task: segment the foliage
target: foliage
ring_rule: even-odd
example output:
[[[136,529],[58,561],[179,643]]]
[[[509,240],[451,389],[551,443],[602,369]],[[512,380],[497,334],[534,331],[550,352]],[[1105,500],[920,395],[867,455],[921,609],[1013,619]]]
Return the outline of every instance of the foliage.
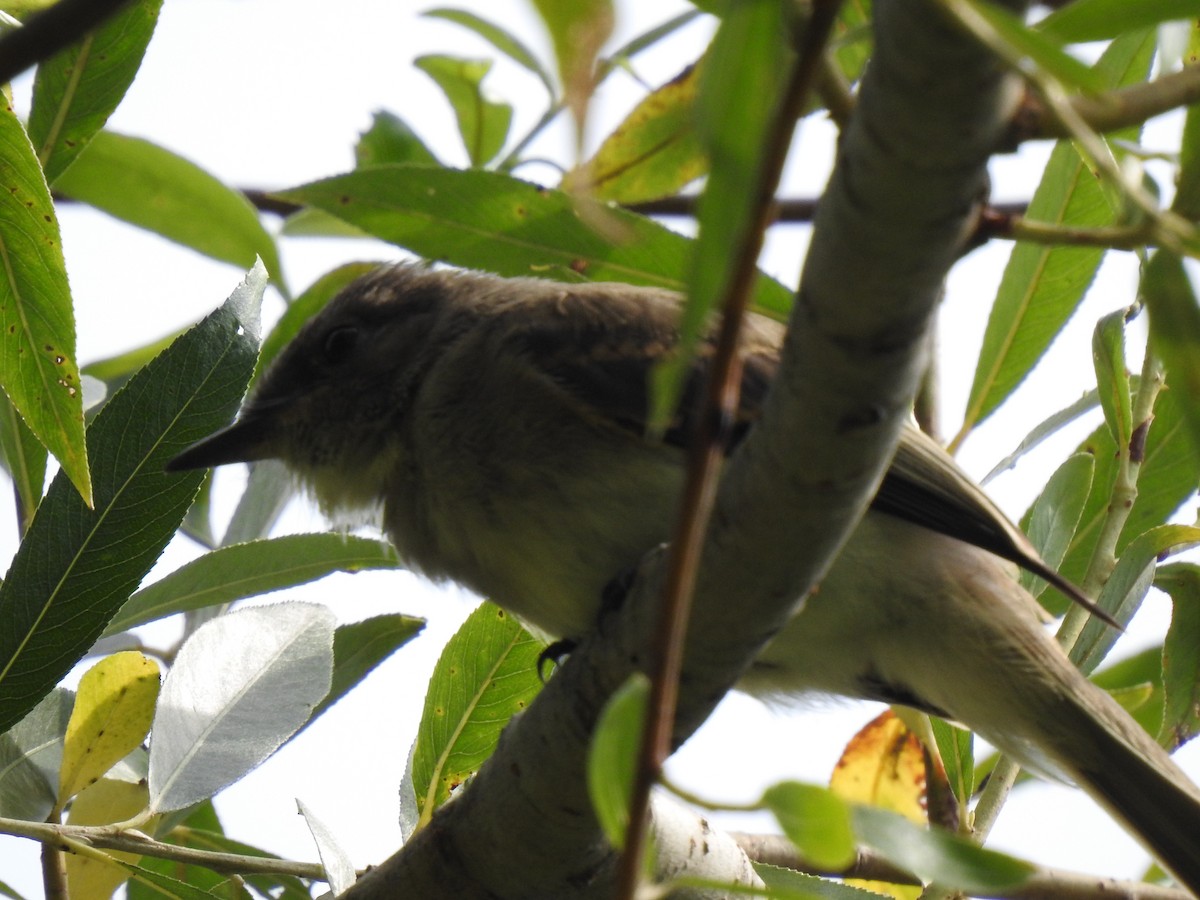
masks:
[[[316,235],[368,235],[449,264],[564,280],[615,280],[675,288],[710,304],[727,274],[719,252],[746,214],[738,203],[756,186],[728,177],[737,160],[756,159],[777,69],[791,64],[778,26],[785,4],[759,3],[757,18],[729,17],[707,55],[679,61],[677,77],[653,91],[557,185],[535,185],[514,175],[538,135],[559,116],[574,115],[581,135],[591,94],[683,26],[726,9],[710,2],[606,53],[612,10],[607,2],[535,4],[551,33],[554,59],[543,59],[522,36],[468,11],[446,8],[425,13],[483,38],[500,56],[493,60],[430,53],[413,64],[440,87],[454,115],[471,168],[453,169],[409,123],[417,110],[382,111],[354,149],[356,167],[277,192],[296,208],[281,225],[269,224],[234,187],[153,141],[105,130],[151,42],[161,0],[135,0],[107,24],[39,67],[28,121],[0,114],[0,251],[6,261],[0,287],[0,454],[12,480],[23,541],[0,587],[0,816],[29,823],[95,824],[127,819],[169,845],[262,858],[262,851],[228,839],[210,797],[260,763],[420,631],[420,621],[394,613],[338,627],[326,607],[292,603],[244,607],[243,600],[343,572],[397,568],[402,562],[375,540],[336,533],[270,536],[290,487],[271,466],[255,467],[222,541],[211,537],[210,493],[197,474],[164,474],[167,458],[231,420],[246,387],[310,315],[367,266],[357,261],[333,270],[290,299],[280,247]],[[1200,530],[1168,522],[1195,492],[1200,426],[1200,314],[1185,269],[1198,244],[1132,199],[1143,188],[1139,121],[1106,136],[1074,133],[1054,145],[1027,217],[1071,234],[1071,240],[1018,240],[993,297],[984,341],[973,377],[958,446],[985,420],[1012,403],[1088,293],[1104,259],[1132,228],[1146,263],[1144,286],[1095,326],[1096,393],[1079,406],[1101,409],[1105,423],[1064,456],[1024,522],[1045,556],[1127,622],[1155,582],[1178,607],[1170,635],[1140,664],[1098,673],[1113,692],[1135,692],[1165,744],[1175,747],[1196,734],[1196,567],[1160,560],[1200,541]],[[51,190],[250,273],[221,308],[173,340],[130,349],[86,369],[106,384],[108,396],[85,423],[73,309]],[[410,823],[421,828],[491,754],[503,724],[538,693],[538,643],[504,615],[484,606],[449,646],[432,682],[406,782]],[[1170,70],[1157,24],[1197,12],[1187,0],[1077,0],[1032,28],[993,12],[980,17],[991,38],[1065,96],[1145,84],[1155,67]],[[857,811],[824,790],[788,783],[769,789],[762,802],[815,859],[837,866],[863,842],[922,876],[981,890],[1018,881],[1027,865],[876,813]],[[130,896],[235,893],[225,876],[198,866],[87,848],[66,838],[88,862],[66,870],[74,893],[103,895],[131,876]],[[625,206],[678,195],[710,172],[701,239],[688,238]],[[852,86],[870,53],[868,3],[845,3],[828,62]],[[987,766],[974,758],[969,734],[937,721],[932,733],[953,793],[967,803]],[[137,652],[106,655],[100,639],[141,647],[136,628],[185,613],[182,638],[160,656],[168,671],[159,692],[155,663]],[[1191,110],[1180,148],[1181,171],[1155,175],[1160,194],[1181,185],[1175,212],[1188,218],[1200,165],[1200,114]],[[628,784],[628,713],[601,736],[591,780],[602,788]],[[321,872],[298,865],[253,873],[239,889],[294,898],[320,889]],[[485,82],[499,61],[528,70],[548,95],[492,99]],[[177,532],[197,539],[207,551],[192,563],[143,585],[148,569]],[[1066,618],[1076,660],[1089,672],[1099,666],[1113,638]],[[354,877],[332,835],[305,809],[330,880],[343,889]],[[791,304],[790,289],[759,272],[753,298],[759,310],[782,318]],[[268,282],[291,304],[259,348],[257,307]],[[1127,372],[1126,345],[1144,302],[1152,325],[1138,376]],[[1074,408],[1041,424],[1004,464],[1009,465],[1073,421]],[[810,112],[840,109],[833,76]],[[1073,43],[1104,41],[1098,62],[1081,63]],[[89,667],[76,695],[58,685],[79,664]],[[536,123],[524,134],[513,133],[518,110],[534,108]],[[611,822],[622,822],[620,790],[603,799]],[[47,453],[62,467],[44,490]],[[1063,601],[1047,590],[1043,604],[1060,615]]]

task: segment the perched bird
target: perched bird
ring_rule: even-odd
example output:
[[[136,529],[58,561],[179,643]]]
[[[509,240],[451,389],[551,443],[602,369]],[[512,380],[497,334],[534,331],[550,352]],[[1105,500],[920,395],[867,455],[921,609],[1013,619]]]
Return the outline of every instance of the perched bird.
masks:
[[[668,536],[683,475],[689,412],[713,348],[700,347],[679,415],[660,439],[647,437],[647,373],[677,342],[678,297],[670,292],[618,284],[565,284],[402,265],[378,270],[353,283],[310,320],[270,367],[234,424],[192,446],[170,462],[173,470],[281,458],[330,513],[379,509],[384,530],[407,562],[430,577],[460,582],[553,637],[580,637],[594,625],[605,585]],[[1035,549],[937,445],[914,429],[904,429],[896,455],[870,510],[805,606],[765,649],[738,686],[753,694],[783,696],[821,692],[899,703],[960,720],[1020,759],[1040,761],[1071,778],[1127,825],[1181,882],[1200,895],[1200,790],[1111,697],[1084,678],[1042,628],[1036,601],[1018,585],[1008,559],[1044,577],[1084,603],[1088,601],[1040,560]],[[753,316],[744,329],[742,391],[732,444],[752,428],[778,365],[783,327]]]

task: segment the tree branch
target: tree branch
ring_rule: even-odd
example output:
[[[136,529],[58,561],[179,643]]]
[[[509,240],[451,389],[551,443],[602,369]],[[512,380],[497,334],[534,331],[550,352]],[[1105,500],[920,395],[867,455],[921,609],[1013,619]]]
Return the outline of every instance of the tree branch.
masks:
[[[923,359],[926,329],[945,275],[972,232],[986,185],[986,162],[1001,140],[1020,95],[1020,84],[927,1],[881,0],[875,8],[877,48],[817,222],[781,368],[760,423],[728,465],[707,537],[683,673],[675,743],[693,731],[790,615],[862,513],[884,469],[915,392]],[[663,559],[658,551],[648,557],[624,606],[579,646],[532,706],[505,731],[495,753],[470,784],[397,854],[366,875],[347,895],[354,900],[404,895],[610,897],[616,856],[600,836],[585,790],[584,764],[591,731],[606,700],[631,672],[643,668]],[[687,874],[747,880],[753,875],[733,857],[722,871],[708,848],[722,841],[701,819],[682,837],[656,809],[661,874],[668,874],[664,860],[681,861]]]

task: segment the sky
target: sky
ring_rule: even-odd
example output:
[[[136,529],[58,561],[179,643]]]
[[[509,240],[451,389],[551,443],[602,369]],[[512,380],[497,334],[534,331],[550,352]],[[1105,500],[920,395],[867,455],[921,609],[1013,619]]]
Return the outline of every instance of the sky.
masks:
[[[109,124],[115,130],[156,141],[238,186],[281,188],[347,170],[353,165],[352,145],[377,108],[398,112],[447,160],[465,164],[452,116],[437,90],[410,62],[424,52],[495,57],[492,48],[456,26],[418,16],[430,4],[391,0],[351,0],[337,5],[296,0],[168,0],[137,81]],[[266,764],[216,799],[229,834],[286,856],[312,860],[316,853],[294,806],[298,795],[341,839],[358,866],[380,862],[399,844],[396,792],[436,651],[475,603],[456,588],[433,590],[409,572],[340,575],[285,596],[330,604],[344,622],[395,610],[430,617],[428,633],[380,667],[366,682]],[[194,322],[225,299],[243,273],[84,208],[70,205],[59,213],[77,317],[81,364],[139,345]],[[788,778],[825,782],[844,743],[881,709],[877,705],[824,701],[802,709],[774,710],[741,695],[730,695],[712,721],[671,761],[672,778],[714,799],[746,802],[773,781]],[[1056,784],[1017,791],[995,830],[992,846],[1016,850],[1048,865],[1136,878],[1147,856],[1081,793]],[[1057,343],[1050,359],[1009,405],[964,446],[959,461],[979,478],[1045,415],[1072,402],[1091,384],[1090,335],[1096,317],[1128,302],[1137,273],[1131,258],[1106,264],[1084,308]],[[944,431],[952,435],[963,408],[989,302],[1009,247],[999,242],[972,254],[951,273],[941,315]],[[295,292],[343,260],[401,258],[398,249],[376,242],[289,237],[281,247],[286,274]],[[990,486],[997,503],[1018,517],[1057,462],[1097,421],[1093,417]],[[806,121],[786,173],[785,196],[816,196],[829,172],[834,129],[826,122]],[[544,95],[536,78],[501,59],[490,82],[496,95],[517,102],[513,133],[520,134],[539,116]],[[649,84],[663,83],[700,52],[710,27],[701,23],[638,63],[638,74]],[[996,162],[993,172],[997,200],[1028,198],[1048,148],[1035,145]],[[548,41],[519,0],[474,0],[455,4],[507,25],[549,60]],[[36,846],[0,836],[0,878],[33,898],[41,895]],[[808,234],[803,227],[774,228],[761,264],[784,283],[795,284]],[[592,139],[611,129],[643,92],[636,80],[621,72],[610,80],[595,112]],[[656,4],[623,3],[614,45],[686,8],[684,3],[662,0]],[[1118,645],[1118,655],[1139,650],[1162,626],[1167,604],[1156,598]],[[570,132],[560,127],[538,142],[538,153],[562,160],[571,158]],[[300,532],[325,527],[315,511],[296,503],[282,526]],[[199,550],[181,540],[171,546],[150,579],[195,556]],[[227,515],[242,471],[220,475],[217,513]],[[16,548],[14,523],[0,520],[0,559]],[[1180,757],[1194,775],[1200,775],[1200,752],[1191,746]],[[270,320],[282,311],[282,300],[269,294],[263,314]],[[533,166],[521,175],[553,183],[553,171]],[[1064,842],[1081,818],[1089,823],[1083,838]],[[29,77],[15,83],[19,106],[28,99]],[[167,629],[147,636],[149,642],[171,640]],[[1157,133],[1169,141],[1170,122]]]

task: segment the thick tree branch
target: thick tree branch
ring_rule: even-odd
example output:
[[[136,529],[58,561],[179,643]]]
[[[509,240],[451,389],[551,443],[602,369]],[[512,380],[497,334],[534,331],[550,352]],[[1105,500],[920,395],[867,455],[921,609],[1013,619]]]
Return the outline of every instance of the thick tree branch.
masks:
[[[1004,134],[1021,86],[927,1],[884,0],[876,5],[877,49],[827,195],[823,197],[780,373],[760,424],[731,462],[720,489],[703,559],[682,680],[676,743],[696,728],[793,610],[856,522],[879,480],[916,389],[929,321],[945,274],[973,230],[986,183],[986,162]],[[354,899],[397,896],[514,897],[601,897],[611,895],[615,856],[600,836],[584,789],[584,761],[591,731],[604,702],[632,671],[642,668],[661,571],[661,553],[648,557],[627,603],[572,655],[535,703],[507,729],[495,754],[470,785],[398,854],[364,877],[350,893]],[[655,821],[665,858],[686,861],[688,874],[712,874],[708,838],[672,835],[661,815]],[[720,874],[727,879],[751,878],[733,856]]]

